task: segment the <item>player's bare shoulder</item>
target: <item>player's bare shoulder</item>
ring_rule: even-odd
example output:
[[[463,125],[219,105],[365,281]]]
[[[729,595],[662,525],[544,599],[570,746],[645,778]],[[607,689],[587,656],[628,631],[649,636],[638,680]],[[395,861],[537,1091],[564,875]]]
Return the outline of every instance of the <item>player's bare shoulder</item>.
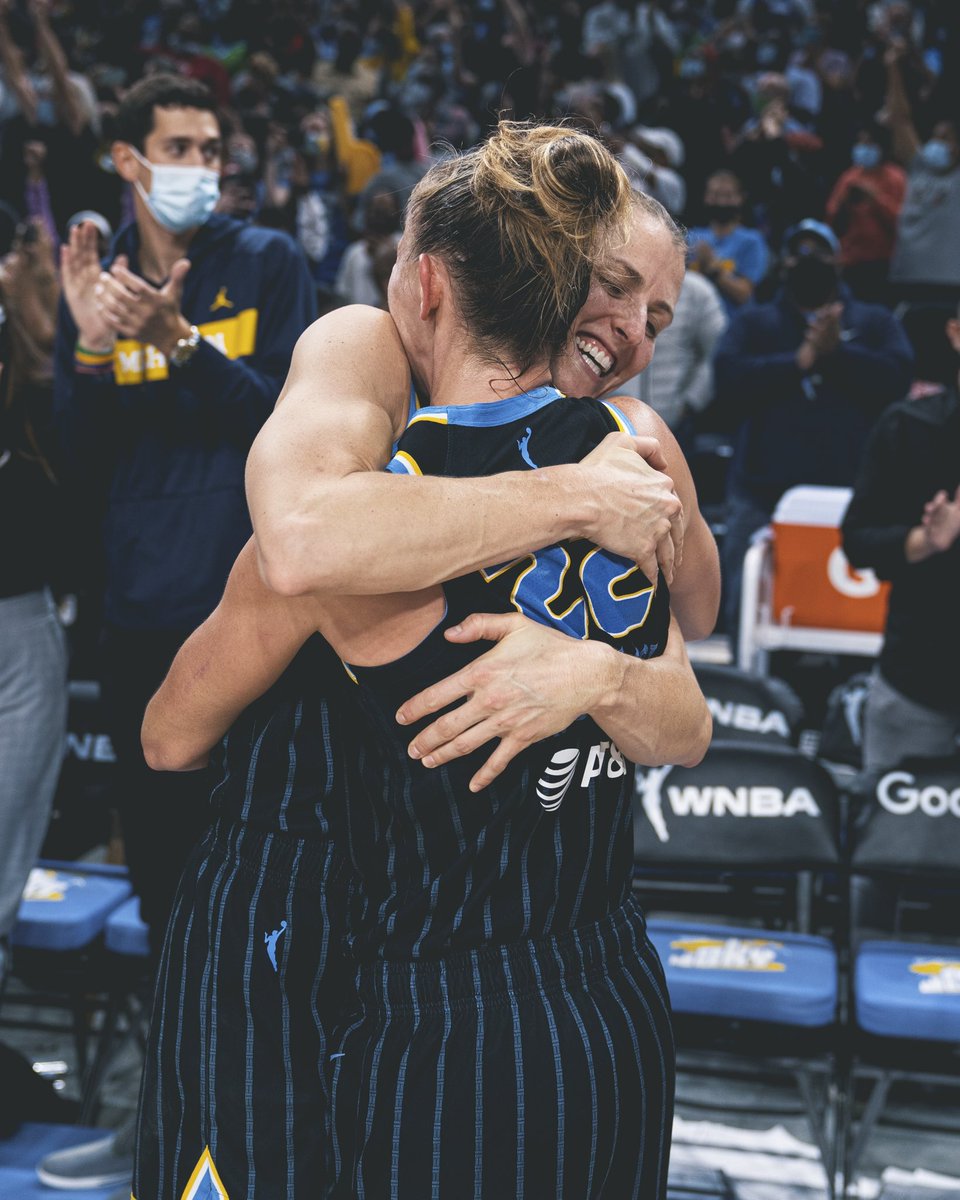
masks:
[[[326,314],[311,324],[301,335],[295,348],[289,373],[277,404],[290,407],[294,396],[299,403],[322,404],[327,396],[341,405],[353,396],[384,408],[396,429],[401,430],[405,425],[411,381],[410,369],[395,323],[388,312],[365,305],[349,305]]]

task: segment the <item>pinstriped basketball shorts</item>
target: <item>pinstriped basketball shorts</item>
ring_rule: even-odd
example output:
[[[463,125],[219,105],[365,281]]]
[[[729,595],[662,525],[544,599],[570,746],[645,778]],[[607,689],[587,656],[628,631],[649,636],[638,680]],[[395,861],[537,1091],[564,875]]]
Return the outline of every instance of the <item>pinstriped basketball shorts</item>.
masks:
[[[314,1200],[329,1187],[330,1146],[327,1065],[329,1031],[355,1003],[354,971],[342,951],[348,873],[329,841],[254,830],[241,824],[218,822],[190,857],[180,883],[163,946],[141,1089],[133,1195],[140,1200],[180,1200],[184,1196],[222,1196],[234,1200]]]
[[[675,1059],[669,1007],[662,970],[638,905],[632,899],[604,920],[558,936],[481,949],[434,962],[384,962],[361,969],[358,1013],[335,1040],[332,1075],[334,1196],[402,1200],[542,1200],[553,1199],[661,1200],[665,1198],[675,1079]]]

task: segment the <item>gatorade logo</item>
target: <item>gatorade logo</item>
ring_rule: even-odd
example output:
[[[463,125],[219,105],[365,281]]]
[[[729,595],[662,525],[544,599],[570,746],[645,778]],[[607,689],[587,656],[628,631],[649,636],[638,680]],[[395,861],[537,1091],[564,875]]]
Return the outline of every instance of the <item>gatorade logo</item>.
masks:
[[[876,595],[880,592],[881,584],[874,572],[868,569],[856,571],[851,567],[848,560],[839,546],[830,554],[827,565],[828,580],[837,592],[849,598],[856,599],[865,599]]]
[[[704,938],[681,939],[671,942],[670,966],[683,969],[716,970],[733,970],[745,972],[784,972],[787,966],[778,959],[778,951],[783,948],[781,943],[764,939],[718,938]]]
[[[938,960],[920,960],[910,966],[911,973],[920,976],[919,992],[923,994],[942,995],[960,995],[960,961]]]
[[[918,811],[929,817],[941,817],[947,815],[960,818],[960,788],[951,790],[939,785],[932,785],[922,788],[917,788],[915,776],[905,771],[893,771],[882,777],[877,787],[876,795],[882,807],[895,816],[910,815]]]

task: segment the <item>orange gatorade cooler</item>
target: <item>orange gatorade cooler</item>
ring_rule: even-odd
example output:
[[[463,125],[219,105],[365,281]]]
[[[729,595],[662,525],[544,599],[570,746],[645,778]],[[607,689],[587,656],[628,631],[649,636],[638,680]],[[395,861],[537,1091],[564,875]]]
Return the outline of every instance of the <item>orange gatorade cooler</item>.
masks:
[[[773,620],[782,625],[876,632],[882,632],[885,626],[889,584],[879,581],[871,570],[856,571],[850,565],[842,549],[839,527],[851,496],[850,488],[800,486],[788,490],[780,500],[773,515]]]

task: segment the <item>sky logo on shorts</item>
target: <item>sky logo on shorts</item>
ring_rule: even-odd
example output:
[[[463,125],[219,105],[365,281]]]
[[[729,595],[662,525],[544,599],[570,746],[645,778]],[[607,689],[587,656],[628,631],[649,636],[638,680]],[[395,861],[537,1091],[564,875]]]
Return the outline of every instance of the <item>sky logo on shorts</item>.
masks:
[[[279,928],[264,934],[264,942],[266,946],[268,957],[275,972],[278,972],[277,953],[277,945],[280,938],[287,928],[287,922],[282,920]]]

